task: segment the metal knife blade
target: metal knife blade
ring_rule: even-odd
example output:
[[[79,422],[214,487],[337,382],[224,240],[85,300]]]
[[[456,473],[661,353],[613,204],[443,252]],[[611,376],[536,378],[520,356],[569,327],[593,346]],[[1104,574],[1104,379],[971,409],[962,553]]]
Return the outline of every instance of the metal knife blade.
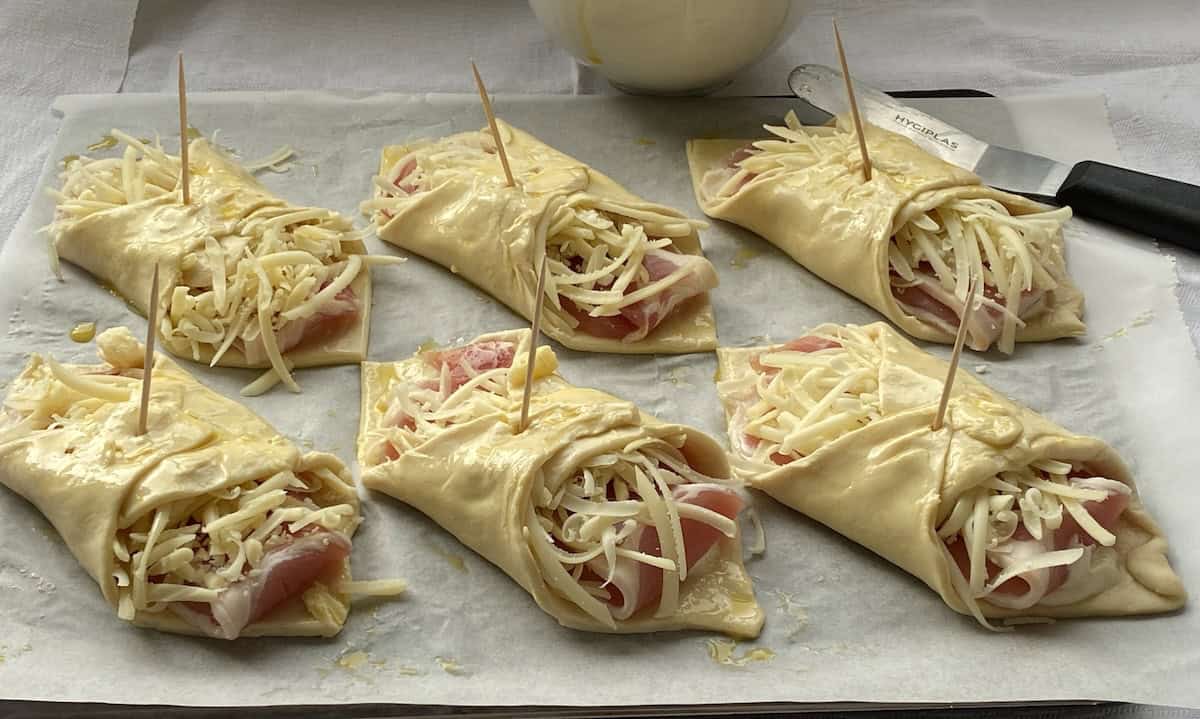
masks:
[[[1200,252],[1200,186],[1087,160],[1071,166],[1037,155],[986,143],[919,110],[907,106],[854,78],[855,92],[864,121],[908,137],[932,154],[948,162],[976,173],[984,182],[995,187],[1041,200],[1070,206],[1077,216],[1102,220],[1130,230]],[[789,76],[789,85],[795,94],[815,109],[839,115],[849,110],[841,73],[829,67],[809,64],[797,67]]]
[[[1071,170],[1070,166],[1034,154],[990,144],[925,113],[902,104],[887,94],[865,85],[855,77],[854,82],[855,92],[864,121],[905,136],[935,156],[979,175],[985,183],[1012,192],[1052,202]],[[789,76],[789,85],[796,95],[828,113],[841,114],[849,111],[842,74],[835,69],[820,65],[809,64],[796,67]]]

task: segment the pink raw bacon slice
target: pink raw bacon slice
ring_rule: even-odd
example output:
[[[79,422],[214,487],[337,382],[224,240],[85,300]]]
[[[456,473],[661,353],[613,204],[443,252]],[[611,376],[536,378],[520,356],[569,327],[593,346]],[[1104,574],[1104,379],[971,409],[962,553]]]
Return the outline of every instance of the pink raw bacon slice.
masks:
[[[317,580],[338,567],[350,554],[351,542],[341,534],[319,528],[295,536],[286,534],[291,540],[266,552],[260,566],[251,570],[221,593],[212,605],[192,603],[188,607],[174,601],[170,606],[181,618],[215,638],[236,639],[247,626],[257,621],[288,600],[303,593]]]
[[[415,193],[417,189],[416,185],[405,181],[417,167],[417,162],[415,158],[410,158],[400,169],[393,184],[396,188],[408,195]]]
[[[447,350],[428,352],[422,355],[423,359],[439,371],[445,364],[450,367],[450,386],[447,391],[453,392],[467,382],[473,375],[467,371],[468,366],[475,374],[496,369],[511,367],[517,347],[511,342],[492,340]]]
[[[729,197],[735,194],[757,176],[741,167],[743,161],[758,153],[752,144],[748,144],[732,152],[727,158],[723,166],[714,169],[705,174],[703,181],[703,194],[708,197]],[[730,186],[730,182],[741,173],[743,173],[737,184]]]
[[[663,569],[626,558],[619,558],[612,582],[605,587],[610,593],[608,603],[613,609],[615,619],[622,620],[653,604],[662,594]],[[723,486],[710,484],[686,484],[674,486],[673,497],[677,502],[701,506],[734,521],[745,506],[745,501],[738,493]],[[688,518],[680,518],[680,525],[684,540],[684,552],[689,570],[707,555],[724,536],[720,531],[703,522]],[[644,527],[626,540],[625,544],[634,544],[639,552],[657,557],[662,557],[661,543],[655,527]],[[601,579],[607,568],[602,560],[594,560],[585,574],[589,579]]]
[[[452,393],[460,388],[476,374],[496,369],[511,367],[517,347],[511,342],[491,340],[451,349],[421,353],[422,359],[429,365],[440,372],[444,366],[449,367],[449,384],[446,391]],[[416,428],[415,420],[403,411],[401,403],[397,402],[385,414],[381,424],[386,427],[400,427],[411,430]],[[388,460],[399,459],[400,451],[389,440],[383,448],[384,457]],[[439,390],[440,380],[431,378],[418,381],[417,386],[429,390]]]
[[[565,298],[561,300],[564,309],[579,322],[579,329],[590,336],[633,342],[643,339],[668,317],[678,306],[687,300],[715,288],[719,281],[710,262],[704,257],[652,249],[645,254],[642,264],[649,276],[647,284],[652,284],[686,267],[691,269],[686,275],[657,294],[640,300],[620,309],[619,314],[614,316],[594,317]],[[644,285],[632,282],[624,294],[631,294]]]
[[[675,273],[685,267],[691,267],[690,272],[680,280],[654,296],[636,302],[621,310],[622,315],[634,325],[635,332],[624,337],[624,341],[636,341],[643,338],[663,321],[681,303],[716,287],[718,283],[715,271],[708,260],[700,256],[686,255],[652,248],[647,252],[642,263],[649,275],[648,283],[654,283]]]
[[[790,341],[779,347],[772,350],[776,352],[787,351],[807,353],[830,349],[841,348],[842,346],[839,342],[813,335],[808,335]],[[764,366],[761,362],[759,356],[753,356],[750,361],[751,368],[758,372],[772,374],[778,372],[777,368]]]
[[[921,321],[939,328],[950,334],[956,333],[965,302],[941,286],[937,279],[923,271],[916,271],[914,280],[915,284],[893,284],[892,293],[901,308]],[[986,351],[999,339],[1003,330],[1003,313],[993,306],[981,305],[972,311],[967,319],[968,347],[976,351]],[[1017,316],[1023,319],[1031,315],[1041,303],[1046,294],[1042,289],[1021,292]],[[985,284],[983,297],[1005,306],[1007,301],[997,296],[995,286]],[[893,281],[900,279],[893,274]]]
[[[285,354],[290,350],[302,345],[310,345],[336,337],[348,331],[357,320],[361,311],[360,302],[351,287],[346,287],[335,295],[333,300],[326,303],[315,314],[303,319],[287,322],[276,331],[276,337],[280,354]],[[268,359],[261,335],[250,341],[242,341],[242,350],[247,362],[253,364],[267,363]]]
[[[1082,502],[1082,506],[1105,531],[1115,534],[1120,516],[1129,505],[1131,496],[1114,491],[1102,500]],[[1061,526],[1054,531],[1047,551],[1055,551],[1077,546],[1090,546],[1096,543],[1094,538],[1080,527],[1069,513],[1064,512]],[[969,577],[970,564],[964,541],[960,537],[946,545],[964,577]],[[1030,592],[1030,584],[1018,576],[999,585],[995,590],[997,594],[1020,597]],[[1070,566],[1057,566],[1050,568],[1050,578],[1045,594],[1050,594],[1067,581]],[[1019,524],[1012,537],[1012,541],[1036,541],[1023,524]],[[986,563],[988,582],[1001,572],[1001,568],[989,559]],[[1072,472],[1072,476],[1091,476]]]

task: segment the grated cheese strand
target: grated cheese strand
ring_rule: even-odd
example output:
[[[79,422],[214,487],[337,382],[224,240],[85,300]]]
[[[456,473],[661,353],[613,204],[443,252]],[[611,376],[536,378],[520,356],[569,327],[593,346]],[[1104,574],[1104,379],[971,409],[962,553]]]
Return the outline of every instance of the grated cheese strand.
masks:
[[[336,586],[336,590],[343,593],[358,596],[398,596],[404,594],[407,590],[407,583],[399,579],[390,579],[388,580],[346,581]]]
[[[75,371],[60,364],[51,357],[46,357],[45,361],[55,379],[76,392],[110,402],[123,402],[129,399],[131,392],[129,388],[100,382],[90,377],[80,374]]]

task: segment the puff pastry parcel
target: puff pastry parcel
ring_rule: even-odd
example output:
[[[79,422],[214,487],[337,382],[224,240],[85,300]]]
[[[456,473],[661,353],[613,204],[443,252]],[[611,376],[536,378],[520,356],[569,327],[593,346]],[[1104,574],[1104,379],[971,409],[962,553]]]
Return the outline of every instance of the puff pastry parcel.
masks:
[[[248,172],[203,138],[190,141],[191,204],[181,203],[179,157],[165,153],[159,145],[113,130],[111,135],[125,146],[121,159],[73,158],[66,163],[54,222],[48,227],[55,255],[82,267],[145,314],[155,264],[162,272],[158,305],[160,344],[174,355],[221,366],[271,368],[293,392],[299,390],[290,373],[290,368],[359,362],[366,357],[371,299],[369,265],[398,259],[367,256],[365,246],[348,219],[330,210],[293,205],[273,195]]]
[[[549,347],[538,348],[529,426],[516,433],[530,334],[529,330],[485,334],[463,347],[423,353],[398,363],[364,363],[359,456],[365,486],[391,495],[419,509],[510,576],[549,614],[567,627],[598,632],[641,632],[695,628],[713,630],[741,637],[757,636],[765,619],[743,564],[737,517],[747,504],[739,482],[731,481],[728,461],[714,440],[691,428],[661,422],[640,412],[635,405],[596,390],[572,386],[555,373],[557,361]]]
[[[864,128],[873,166],[872,180],[864,182],[857,139],[844,117],[836,127],[804,127],[790,111],[783,127],[765,126],[775,137],[754,142],[739,140],[691,140],[688,155],[697,202],[708,216],[734,222],[756,232],[818,276],[876,309],[908,334],[929,341],[952,343],[961,317],[967,324],[967,346],[982,352],[993,345],[1010,354],[1018,341],[1040,341],[1083,334],[1083,296],[1067,275],[1061,227],[1071,216],[1069,208],[1051,209],[1023,198],[984,186],[976,175],[933,157],[906,138],[871,125]],[[984,278],[981,301],[965,312],[968,282],[972,276]]]
[[[1076,435],[998,394],[959,370],[942,430],[931,430],[948,365],[919,349],[883,322],[864,326],[822,325],[803,337],[781,346],[719,350],[719,393],[727,415],[736,473],[755,487],[863,545],[924,581],[951,607],[988,625],[987,618],[1019,616],[1062,617],[1150,614],[1178,609],[1187,599],[1180,580],[1167,561],[1167,540],[1143,505],[1127,467],[1112,448],[1099,439]]]
[[[27,499],[47,517],[121,619],[165,631],[225,638],[266,635],[330,636],[340,631],[349,610],[347,593],[393,593],[403,588],[393,583],[350,582],[350,543],[361,516],[350,473],[338,459],[325,453],[303,453],[247,408],[207,389],[165,356],[155,358],[146,435],[136,435],[144,349],[125,328],[106,330],[97,340],[103,365],[65,365],[35,354],[11,385],[0,412],[0,482]]]
[[[374,198],[362,204],[364,211],[373,213],[380,238],[450,268],[525,317],[532,318],[539,267],[548,254],[543,332],[564,345],[577,350],[626,353],[685,353],[715,349],[715,324],[706,292],[717,285],[716,272],[702,254],[697,229],[704,224],[688,219],[676,210],[639,199],[605,175],[504,123],[498,125],[517,186],[507,187],[490,131],[465,132],[440,139],[384,148]]]

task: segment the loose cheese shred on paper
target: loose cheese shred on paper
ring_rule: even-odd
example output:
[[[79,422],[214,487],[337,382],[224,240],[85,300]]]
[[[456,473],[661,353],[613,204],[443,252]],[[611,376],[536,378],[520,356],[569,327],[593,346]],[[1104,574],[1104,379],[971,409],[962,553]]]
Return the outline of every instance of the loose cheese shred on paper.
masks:
[[[349,581],[337,585],[338,590],[347,594],[359,596],[396,596],[404,594],[407,590],[407,582],[397,579],[389,580]]]
[[[258,189],[232,186],[194,194],[193,204],[208,233],[190,240],[180,261],[178,285],[164,292],[170,299],[162,330],[164,334],[190,344],[194,360],[211,358],[212,365],[234,349],[253,366],[269,365],[288,389],[299,391],[283,358],[311,333],[321,333],[324,325],[367,310],[349,286],[371,264],[390,264],[400,258],[365,258],[350,248],[361,239],[348,219],[330,210],[293,206]],[[125,145],[121,159],[78,158],[68,162],[61,175],[62,189],[54,193],[59,204],[54,222],[48,228],[53,265],[57,268],[56,238],[92,214],[177,192],[180,170],[179,157],[167,154],[158,143],[145,143],[115,129],[111,135]],[[247,169],[277,168],[295,152],[286,147]],[[253,395],[270,387],[264,377],[246,389]]]
[[[610,317],[646,298],[660,295],[702,269],[705,258],[678,253],[673,240],[689,236],[706,225],[657,208],[620,202],[588,193],[589,176],[586,166],[545,168],[522,157],[509,158],[519,186],[528,193],[554,196],[536,231],[536,240],[547,256],[546,301],[561,311],[563,298],[591,317]],[[505,179],[498,174],[493,142],[487,132],[458,134],[435,142],[420,143],[375,180],[376,196],[360,206],[380,227],[428,191],[456,178],[485,178],[502,185]],[[652,274],[647,265],[655,266],[656,260],[671,271]],[[561,319],[574,328],[578,320],[566,314]]]
[[[249,397],[260,396],[268,391],[280,382],[283,379],[273,366],[256,379],[241,389],[240,392],[241,396]],[[294,365],[291,361],[285,358],[284,363],[285,367],[289,371],[293,369]]]
[[[573,474],[556,478],[539,475],[532,490],[533,503],[527,521],[531,531],[527,534],[535,554],[547,575],[557,577],[553,585],[584,611],[607,624],[628,619],[636,612],[641,563],[663,569],[662,593],[652,615],[667,618],[678,612],[680,586],[687,578],[687,565],[702,558],[686,558],[681,517],[704,523],[730,538],[738,537],[735,520],[687,502],[689,494],[703,491],[736,492],[738,484],[705,476],[690,467],[678,448],[684,437],[669,439],[652,439],[586,460]],[[637,546],[647,528],[656,531],[662,556],[653,556],[624,546]],[[608,605],[610,584],[620,590],[621,604]],[[585,567],[590,570],[590,579],[581,573]]]
[[[264,169],[268,169],[274,172],[284,172],[291,166],[289,161],[296,154],[294,149],[289,145],[284,145],[268,156],[259,160],[249,162],[243,165],[244,169],[252,173]],[[281,164],[287,162],[287,165]]]
[[[902,216],[888,247],[891,282],[902,310],[953,335],[958,327],[925,307],[906,303],[898,298],[905,288],[918,287],[930,298],[962,317],[964,311],[970,277],[983,278],[985,285],[980,301],[988,316],[985,322],[1001,321],[998,346],[1002,352],[1012,353],[1016,329],[1046,309],[1046,297],[1067,277],[1061,239],[1062,227],[1072,215],[1068,206],[1014,216],[1006,206],[992,198],[951,198],[928,210],[907,218]],[[789,111],[785,127],[763,126],[779,139],[757,141],[740,153],[737,161],[709,170],[701,182],[706,196],[716,199],[732,197],[749,185],[768,182],[824,164],[856,166],[859,149],[851,127],[804,127]],[[875,158],[877,171],[902,175],[904,167],[888,168],[887,158]],[[990,331],[974,322],[968,329],[984,337]],[[968,316],[981,318],[979,311]]]

